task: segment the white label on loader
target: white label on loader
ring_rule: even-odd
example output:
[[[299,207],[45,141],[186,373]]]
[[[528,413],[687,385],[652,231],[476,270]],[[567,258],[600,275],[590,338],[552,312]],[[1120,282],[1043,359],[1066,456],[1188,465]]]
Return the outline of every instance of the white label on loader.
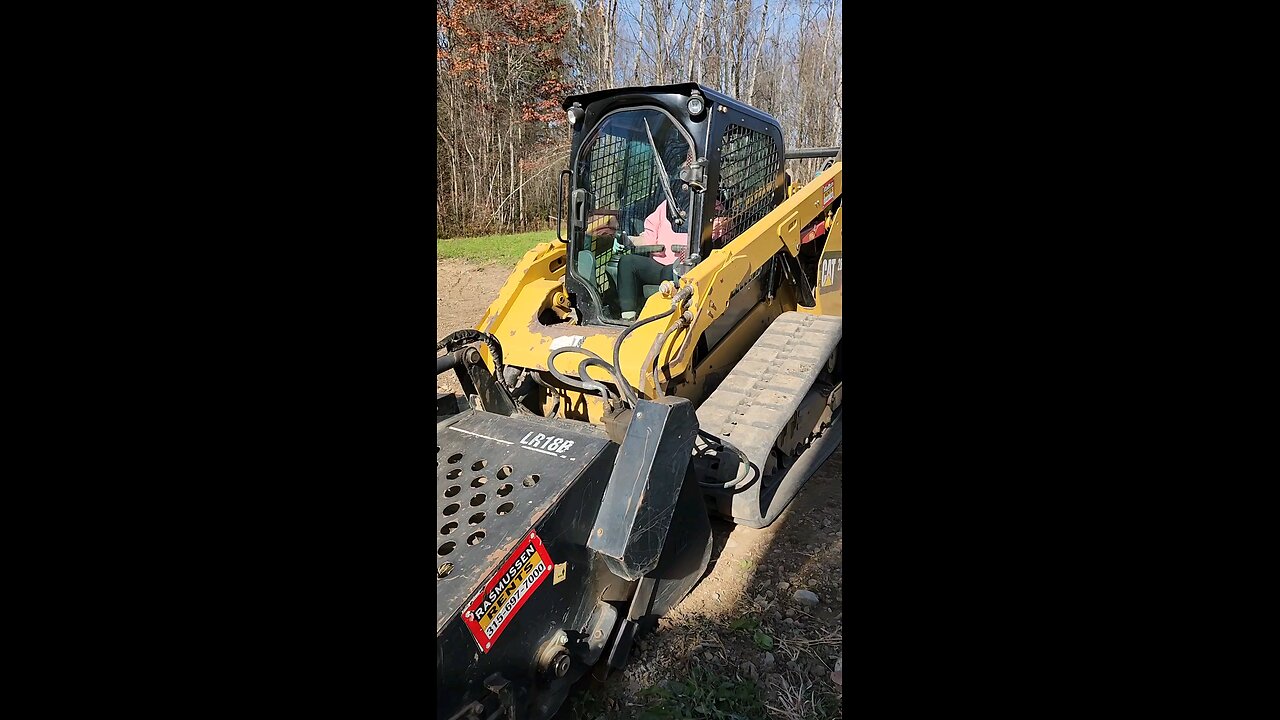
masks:
[[[520,440],[520,444],[526,449],[562,458],[568,458],[567,451],[575,445],[575,441],[559,437],[536,432],[530,432]]]
[[[554,339],[550,345],[550,349],[553,350],[564,347],[581,347],[585,339],[585,336],[562,336]]]

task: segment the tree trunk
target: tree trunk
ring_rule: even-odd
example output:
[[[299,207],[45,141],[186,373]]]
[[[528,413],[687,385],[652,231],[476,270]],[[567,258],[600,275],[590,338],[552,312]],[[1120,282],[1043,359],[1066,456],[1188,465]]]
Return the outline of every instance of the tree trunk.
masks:
[[[757,40],[755,52],[753,53],[752,64],[746,97],[747,97],[746,104],[752,105],[754,98],[755,87],[760,61],[760,57],[763,51],[764,41],[766,33],[766,26],[768,15],[768,0],[764,0],[759,33]]]

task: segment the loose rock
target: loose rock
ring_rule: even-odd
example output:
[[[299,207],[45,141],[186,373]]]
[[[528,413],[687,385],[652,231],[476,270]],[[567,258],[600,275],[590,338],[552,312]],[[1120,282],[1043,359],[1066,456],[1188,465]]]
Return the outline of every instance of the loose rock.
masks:
[[[798,590],[793,596],[795,601],[803,605],[810,607],[814,607],[818,605],[820,601],[819,596],[812,592],[807,590]]]
[[[791,585],[791,583],[786,581],[782,581],[777,583],[777,587],[781,590],[787,590]]]

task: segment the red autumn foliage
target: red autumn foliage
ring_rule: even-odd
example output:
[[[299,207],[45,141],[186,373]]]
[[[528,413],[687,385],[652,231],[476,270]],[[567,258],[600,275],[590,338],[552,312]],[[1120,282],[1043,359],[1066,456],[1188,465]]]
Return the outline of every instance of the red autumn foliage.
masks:
[[[522,121],[546,121],[558,118],[560,101],[571,89],[562,55],[562,44],[570,26],[568,8],[562,0],[437,0],[437,57],[441,73],[449,74],[478,94],[494,93],[490,100],[503,99],[518,108]]]

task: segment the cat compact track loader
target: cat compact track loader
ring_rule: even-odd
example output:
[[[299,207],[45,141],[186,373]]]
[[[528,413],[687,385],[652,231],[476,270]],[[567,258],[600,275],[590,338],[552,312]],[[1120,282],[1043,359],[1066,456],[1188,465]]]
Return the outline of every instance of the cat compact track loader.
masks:
[[[705,574],[711,552],[710,513],[754,528],[769,526],[839,443],[842,435],[842,153],[834,147],[786,153],[781,129],[773,117],[695,83],[609,90],[568,97],[563,106],[573,133],[569,168],[561,174],[559,238],[526,253],[475,328],[452,333],[438,343],[437,373],[456,372],[463,395],[437,394],[437,718],[453,720],[500,718],[544,720],[556,712],[573,683],[594,667],[598,676],[624,665],[635,635],[677,604]],[[830,156],[826,169],[802,186],[791,183],[785,160]]]

